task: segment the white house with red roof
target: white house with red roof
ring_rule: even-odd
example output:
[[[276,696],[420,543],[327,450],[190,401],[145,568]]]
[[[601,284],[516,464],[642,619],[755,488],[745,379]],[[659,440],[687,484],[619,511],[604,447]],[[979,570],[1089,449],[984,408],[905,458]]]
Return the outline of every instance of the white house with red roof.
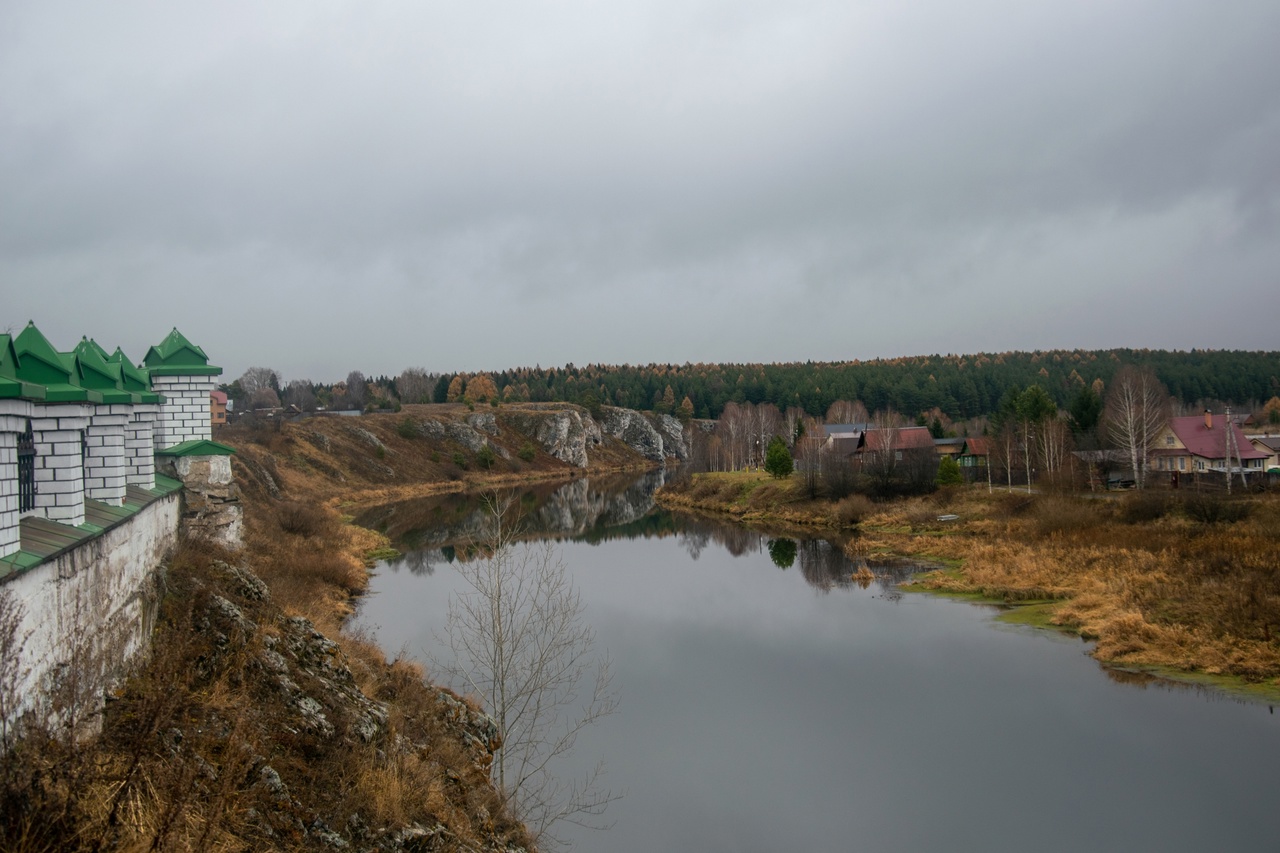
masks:
[[[1216,416],[1207,410],[1203,416],[1173,417],[1158,438],[1150,455],[1150,469],[1157,471],[1192,473],[1211,471],[1249,474],[1262,472],[1268,455],[1255,448],[1238,424],[1225,416]]]

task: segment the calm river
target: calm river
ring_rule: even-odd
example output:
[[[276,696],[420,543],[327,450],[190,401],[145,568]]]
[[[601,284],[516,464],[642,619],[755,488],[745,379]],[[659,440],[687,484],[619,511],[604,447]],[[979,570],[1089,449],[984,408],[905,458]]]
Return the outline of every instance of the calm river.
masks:
[[[675,516],[652,508],[653,476],[636,481],[546,487],[521,497],[528,528],[559,540],[558,549],[582,593],[599,648],[610,654],[621,710],[581,736],[566,774],[606,761],[609,787],[625,795],[609,808],[612,830],[569,832],[578,849],[634,853],[661,851],[1280,851],[1280,718],[1266,705],[1244,703],[1206,691],[1115,679],[1089,658],[1079,640],[995,623],[990,608],[893,590],[904,569],[872,566],[880,579],[864,588],[848,579],[857,568],[823,540],[797,541]],[[356,623],[376,633],[384,648],[424,659],[436,641],[457,576],[450,562],[468,539],[484,532],[486,518],[474,499],[455,496],[380,508],[360,518],[413,550],[379,567]]]

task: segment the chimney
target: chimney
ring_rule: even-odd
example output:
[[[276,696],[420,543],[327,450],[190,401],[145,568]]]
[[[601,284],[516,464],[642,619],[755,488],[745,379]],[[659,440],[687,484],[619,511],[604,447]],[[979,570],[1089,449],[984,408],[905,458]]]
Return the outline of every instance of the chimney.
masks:
[[[1211,411],[1207,408],[1204,413],[1204,419],[1205,425],[1208,430],[1213,430],[1213,417]]]

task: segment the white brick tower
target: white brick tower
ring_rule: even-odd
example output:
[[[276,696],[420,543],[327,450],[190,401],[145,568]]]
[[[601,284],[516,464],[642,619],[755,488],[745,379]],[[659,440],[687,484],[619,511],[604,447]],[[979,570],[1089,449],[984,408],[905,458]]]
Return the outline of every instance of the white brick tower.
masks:
[[[161,405],[153,436],[154,449],[158,451],[192,440],[212,440],[210,400],[210,392],[216,388],[216,378],[222,372],[220,367],[209,365],[207,357],[201,348],[191,343],[175,327],[162,342],[149,350],[144,360],[153,391],[164,396],[165,402]]]

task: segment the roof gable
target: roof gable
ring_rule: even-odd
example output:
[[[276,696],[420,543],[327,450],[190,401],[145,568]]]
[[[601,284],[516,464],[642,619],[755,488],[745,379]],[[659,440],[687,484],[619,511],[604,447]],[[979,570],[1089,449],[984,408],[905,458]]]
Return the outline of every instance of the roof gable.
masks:
[[[29,322],[14,342],[19,359],[19,374],[27,380],[47,384],[69,384],[72,379],[72,371],[65,360],[33,323]]]
[[[7,334],[0,334],[0,399],[12,399],[43,400],[46,395],[45,389],[39,385],[24,381],[18,377],[19,357],[12,337]]]
[[[934,447],[932,436],[927,427],[914,426],[894,429],[870,429],[865,434],[865,450],[882,450],[891,449],[896,450],[919,449],[927,448],[932,451]]]
[[[33,323],[29,323],[13,342],[18,356],[17,379],[45,386],[46,398],[48,402],[102,402],[102,395],[95,390],[87,389],[80,384],[76,375],[74,356],[59,354]]]
[[[1226,459],[1226,439],[1228,424],[1227,418],[1220,416],[1212,417],[1212,427],[1207,426],[1203,416],[1184,416],[1171,418],[1168,424],[1169,428],[1190,454],[1208,459]],[[1266,454],[1254,449],[1238,424],[1232,423],[1228,426],[1232,430],[1238,455],[1242,459],[1265,458]]]
[[[119,365],[109,363],[100,355],[102,349],[85,337],[69,355],[74,359],[77,383],[83,387],[93,389],[102,393],[104,402],[111,403],[130,403],[137,402],[135,395],[123,389]]]
[[[144,364],[150,372],[159,375],[221,375],[221,368],[208,364],[208,357],[200,347],[192,343],[174,327],[168,335],[160,343],[149,348],[144,358]]]

